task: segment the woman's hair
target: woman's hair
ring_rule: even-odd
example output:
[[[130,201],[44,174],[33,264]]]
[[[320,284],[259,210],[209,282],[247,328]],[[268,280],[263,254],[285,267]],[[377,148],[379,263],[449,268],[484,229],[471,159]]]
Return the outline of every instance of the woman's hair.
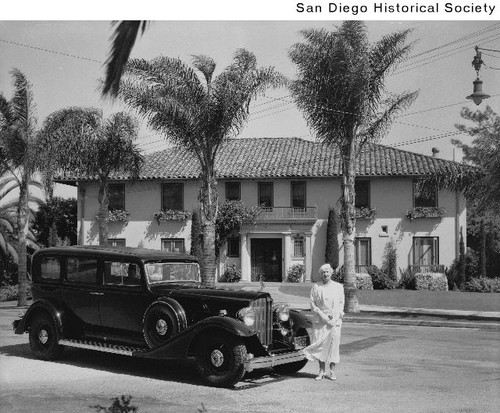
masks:
[[[330,275],[332,275],[334,271],[330,264],[326,263],[327,264],[324,264],[320,267],[318,272],[320,273],[324,271],[328,271]]]

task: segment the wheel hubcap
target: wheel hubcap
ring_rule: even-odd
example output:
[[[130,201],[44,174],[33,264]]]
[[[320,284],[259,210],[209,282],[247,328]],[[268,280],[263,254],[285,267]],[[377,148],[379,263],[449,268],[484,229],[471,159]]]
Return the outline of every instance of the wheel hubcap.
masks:
[[[44,329],[41,329],[38,337],[41,344],[45,345],[47,342],[49,338],[48,332]]]
[[[224,356],[222,352],[220,350],[216,349],[217,350],[213,350],[210,356],[211,363],[217,368],[222,366],[224,362]]]
[[[159,319],[156,324],[156,330],[158,334],[163,336],[167,333],[168,327],[167,323],[165,320],[161,319]]]

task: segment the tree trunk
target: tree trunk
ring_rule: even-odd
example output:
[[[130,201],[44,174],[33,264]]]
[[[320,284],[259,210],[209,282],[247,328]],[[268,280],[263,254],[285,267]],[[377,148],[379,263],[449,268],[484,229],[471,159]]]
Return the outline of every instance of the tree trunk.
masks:
[[[98,230],[99,245],[108,245],[109,229],[109,210],[109,198],[108,185],[106,181],[101,181],[100,184],[98,196],[99,209],[97,214]]]
[[[218,208],[217,206],[218,198],[215,175],[213,169],[213,165],[206,168],[202,176],[201,188],[200,188],[201,216],[203,238],[201,268],[201,279],[204,286],[215,286],[216,265],[215,242],[216,242],[215,233],[217,213]]]
[[[343,155],[342,208],[342,222],[344,256],[344,278],[345,300],[345,312],[359,312],[359,304],[357,296],[355,262],[355,252],[354,248],[356,219],[355,218],[355,195],[354,182],[355,184],[354,141],[350,146]]]
[[[481,277],[486,277],[486,260],[487,262],[486,253],[486,230],[484,220],[481,220],[480,229],[480,273]]]
[[[27,237],[29,226],[29,221],[28,216],[29,212],[28,195],[29,197],[28,186],[28,180],[23,180],[20,185],[19,190],[19,198],[17,210],[17,220],[18,242],[18,254],[19,258],[18,265],[18,306],[27,306]]]

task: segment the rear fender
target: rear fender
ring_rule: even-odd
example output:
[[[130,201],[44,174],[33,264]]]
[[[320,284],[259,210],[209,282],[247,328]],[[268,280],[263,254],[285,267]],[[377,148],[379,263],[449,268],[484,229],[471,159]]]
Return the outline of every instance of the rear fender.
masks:
[[[16,334],[22,334],[28,331],[32,321],[33,317],[41,312],[48,313],[53,319],[55,323],[57,330],[59,338],[63,337],[62,336],[63,330],[62,315],[62,311],[55,306],[49,301],[45,299],[41,299],[32,303],[23,317],[16,325],[14,330]]]

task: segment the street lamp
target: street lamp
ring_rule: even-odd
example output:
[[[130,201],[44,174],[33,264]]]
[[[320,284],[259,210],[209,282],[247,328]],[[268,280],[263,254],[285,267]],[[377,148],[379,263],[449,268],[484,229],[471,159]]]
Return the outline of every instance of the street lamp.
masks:
[[[481,57],[481,53],[478,46],[475,47],[476,53],[473,59],[472,64],[476,71],[477,77],[475,81],[473,81],[473,93],[465,98],[470,99],[477,105],[480,105],[484,98],[485,100],[491,96],[482,91],[482,82],[479,78],[479,71],[483,62]]]

